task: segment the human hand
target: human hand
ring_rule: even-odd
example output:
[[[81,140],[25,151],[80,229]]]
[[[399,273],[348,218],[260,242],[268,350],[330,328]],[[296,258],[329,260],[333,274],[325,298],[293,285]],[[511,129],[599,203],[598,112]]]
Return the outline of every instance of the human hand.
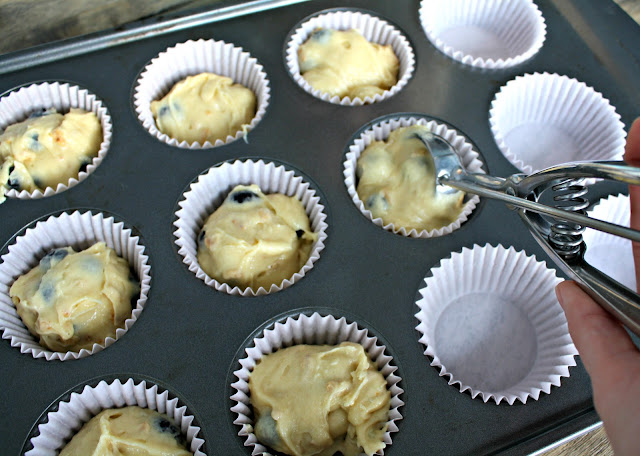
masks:
[[[621,456],[640,454],[640,353],[621,324],[587,295],[575,282],[565,281],[557,286],[556,291],[559,301],[565,312],[570,334],[579,352],[584,365],[591,378],[595,407],[604,424],[605,430],[616,455]],[[633,123],[628,135],[625,153],[625,160],[627,164],[640,167],[640,118]],[[629,187],[631,211],[630,226],[635,229],[640,229],[640,187]],[[640,244],[633,242],[633,251],[637,282],[640,287]]]

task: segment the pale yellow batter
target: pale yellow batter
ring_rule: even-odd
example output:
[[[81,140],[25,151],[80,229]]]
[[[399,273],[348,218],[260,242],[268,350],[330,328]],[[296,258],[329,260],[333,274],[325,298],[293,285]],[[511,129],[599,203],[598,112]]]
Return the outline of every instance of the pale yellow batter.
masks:
[[[185,449],[185,440],[178,427],[175,426],[167,416],[156,411],[135,406],[104,410],[89,421],[80,430],[62,450],[59,456],[189,456],[193,454]]]
[[[90,350],[94,343],[102,344],[107,336],[115,337],[117,328],[122,328],[126,319],[130,317],[132,312],[131,300],[139,295],[139,283],[130,273],[128,262],[118,256],[114,250],[100,242],[83,251],[77,253],[70,247],[55,249],[45,256],[35,268],[18,278],[10,288],[10,295],[21,318],[30,332],[40,339],[40,344],[53,351],[78,351],[85,348]]]
[[[385,224],[393,223],[397,227],[420,230],[431,230],[446,226],[456,220],[463,206],[464,192],[445,194],[436,192],[436,179],[433,158],[422,142],[414,136],[419,131],[429,131],[425,126],[415,125],[392,131],[387,140],[373,142],[362,153],[357,162],[357,175],[358,179],[357,192],[366,209],[370,210],[374,218],[381,218]]]
[[[64,115],[52,109],[34,114],[24,121],[10,126],[0,135],[0,184],[5,192],[9,189],[24,190],[31,192],[48,187],[56,188],[59,183],[67,183],[69,179],[77,177],[80,171],[86,170],[86,166],[97,156],[103,137],[102,128],[100,122],[94,113],[72,108]]]
[[[300,72],[303,78],[315,89],[334,96],[365,99],[366,95],[372,97],[376,94],[381,94],[396,84],[398,75],[399,62],[390,45],[385,46],[369,42],[356,30],[341,31],[321,28],[313,32],[308,40],[298,48],[298,57]]]
[[[214,144],[217,139],[226,140],[227,136],[235,136],[237,132],[248,127],[254,117],[256,109],[256,96],[251,90],[237,83],[233,83],[231,78],[209,73],[202,73],[194,76],[190,76],[174,85],[168,94],[160,100],[151,102],[151,111],[155,119],[158,129],[172,138],[190,143],[197,142],[204,144],[207,140]]]
[[[386,431],[390,405],[390,395],[383,376],[369,359],[361,345],[345,341],[338,346],[318,345],[296,345],[265,356],[255,367],[249,378],[250,398],[256,418],[255,433],[260,442],[280,452],[297,456],[330,456],[339,451],[345,456],[355,456],[363,452],[370,455],[385,447],[383,436]]]
[[[299,271],[309,258],[311,248],[318,236],[311,230],[309,220],[302,204],[298,199],[281,194],[264,195],[257,185],[236,186],[217,210],[208,217],[198,238],[198,250],[197,257],[200,267],[211,277],[221,282],[242,288],[250,287],[256,291],[260,286],[268,290],[273,283],[279,285],[283,280],[291,278],[293,274]]]

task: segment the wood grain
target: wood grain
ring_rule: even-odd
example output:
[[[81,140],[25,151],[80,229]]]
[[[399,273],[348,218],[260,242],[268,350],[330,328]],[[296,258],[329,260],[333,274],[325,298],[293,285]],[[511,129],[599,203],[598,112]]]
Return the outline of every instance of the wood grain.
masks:
[[[0,54],[44,43],[112,28],[157,14],[174,12],[214,5],[218,0],[49,0],[45,2],[41,0],[0,0],[0,28],[2,35],[0,42]],[[605,456],[612,456],[613,452],[602,427],[545,453],[544,456],[594,455]],[[621,7],[640,24],[640,0],[613,0]]]

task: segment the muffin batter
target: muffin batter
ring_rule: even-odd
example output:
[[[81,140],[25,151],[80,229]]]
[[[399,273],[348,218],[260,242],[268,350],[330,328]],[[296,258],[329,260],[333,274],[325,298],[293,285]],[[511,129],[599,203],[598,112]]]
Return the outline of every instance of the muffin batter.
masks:
[[[256,106],[256,97],[252,91],[229,78],[210,73],[202,73],[194,76],[190,76],[174,85],[168,94],[159,101],[152,101],[151,106],[151,111],[155,119],[158,129],[172,138],[190,143],[197,142],[204,144],[207,140],[214,144],[217,139],[226,140],[227,136],[234,136],[240,130],[247,128],[255,114]]]
[[[73,108],[63,116],[53,108],[42,112],[36,112],[24,121],[10,126],[0,135],[0,182],[5,192],[9,189],[24,190],[31,192],[48,187],[54,188],[61,183],[67,183],[69,179],[77,177],[80,171],[85,171],[87,166],[97,156],[103,137],[102,128],[100,122],[94,113]]]
[[[383,376],[369,359],[361,345],[349,342],[344,342],[338,346],[318,345],[297,345],[277,351],[262,358],[249,377],[250,398],[256,418],[255,433],[260,442],[282,453],[298,456],[322,455],[327,456],[340,452],[345,456],[356,456],[363,452],[370,455],[385,447],[383,437],[386,430],[390,405],[390,394]]]
[[[193,454],[185,449],[185,440],[179,429],[171,421],[167,416],[156,411],[135,406],[105,410],[89,420],[62,450],[60,456],[190,456]]]
[[[390,45],[383,46],[375,43],[370,43],[356,30],[340,31],[321,28],[313,32],[307,41],[298,48],[298,56],[300,73],[305,80],[315,89],[335,96],[365,99],[366,95],[372,97],[376,94],[381,94],[396,84],[399,66],[399,62]]]
[[[240,186],[234,188],[220,207],[208,217],[198,238],[198,250],[197,257],[200,267],[211,277],[221,282],[242,288],[250,287],[256,291],[260,286],[268,290],[272,284],[278,285],[285,279],[291,278],[293,274],[299,271],[309,258],[311,248],[317,237],[311,230],[308,217],[302,204],[298,199],[281,194],[264,195],[257,185]]]
[[[357,162],[357,192],[366,209],[370,210],[374,218],[381,218],[385,224],[393,223],[397,227],[420,230],[432,230],[446,226],[455,221],[462,210],[464,192],[458,192],[443,194],[436,191],[436,179],[433,158],[422,142],[416,138],[416,133],[429,131],[426,126],[416,125],[392,131],[386,141],[376,141],[369,145],[362,153]]]
[[[131,302],[140,292],[139,284],[130,272],[128,262],[118,256],[114,250],[100,242],[85,250],[77,253],[70,247],[55,249],[42,258],[37,266],[26,274],[19,277],[10,288],[10,295],[21,318],[30,332],[40,339],[40,344],[50,350],[63,352],[70,351],[76,352],[84,348],[91,350],[94,343],[103,344],[106,337],[115,337],[117,328],[124,327],[125,320],[131,316],[132,310]]]

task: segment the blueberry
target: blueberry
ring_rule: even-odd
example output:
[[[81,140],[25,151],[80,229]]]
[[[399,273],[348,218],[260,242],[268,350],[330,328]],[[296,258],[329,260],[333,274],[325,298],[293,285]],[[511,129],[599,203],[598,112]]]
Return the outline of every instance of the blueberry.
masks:
[[[161,107],[158,113],[160,117],[161,116],[164,116],[168,114],[169,112],[169,107],[165,105]]]
[[[388,202],[384,196],[380,194],[374,194],[369,197],[365,202],[366,209],[372,210],[377,207],[378,209],[383,211],[387,211],[389,206]]]
[[[178,428],[168,420],[162,417],[160,417],[156,420],[155,424],[158,430],[163,433],[167,433],[172,435],[178,443],[183,444],[185,443],[185,439]]]
[[[8,170],[8,174],[10,174],[14,171],[15,167],[14,165],[11,165]]]
[[[50,113],[51,112],[47,109],[41,108],[42,109],[32,112],[29,116],[29,118],[37,118],[42,117]]]
[[[333,32],[332,30],[328,29],[321,28],[316,30],[312,32],[309,38],[315,41],[322,43],[324,43],[328,41]]]
[[[255,426],[255,433],[261,443],[273,447],[277,445],[280,441],[280,437],[277,431],[276,422],[271,415],[271,410],[268,410],[266,414],[261,415],[258,419]]]
[[[91,164],[93,160],[85,158],[82,162],[79,168],[79,173],[82,172],[86,172],[87,170],[87,166]]]
[[[257,194],[251,191],[247,190],[242,190],[235,192],[230,195],[232,201],[237,202],[235,203],[241,204],[247,201],[251,201],[251,200],[259,198]]]
[[[69,252],[63,248],[55,249],[52,250],[40,260],[40,265],[42,269],[46,270],[50,269],[52,261],[58,262],[67,256]]]
[[[39,290],[42,295],[44,300],[48,303],[51,303],[55,295],[55,289],[53,285],[49,282],[43,283],[41,282]]]
[[[134,268],[130,267],[129,270],[128,280],[131,282],[135,282],[137,283],[138,281],[136,273],[133,269]]]
[[[15,178],[10,178],[7,183],[8,187],[12,189],[19,190],[21,189],[21,184],[19,179]]]
[[[296,235],[299,239],[300,238],[304,235],[304,230],[300,229],[298,230],[296,230]]]

